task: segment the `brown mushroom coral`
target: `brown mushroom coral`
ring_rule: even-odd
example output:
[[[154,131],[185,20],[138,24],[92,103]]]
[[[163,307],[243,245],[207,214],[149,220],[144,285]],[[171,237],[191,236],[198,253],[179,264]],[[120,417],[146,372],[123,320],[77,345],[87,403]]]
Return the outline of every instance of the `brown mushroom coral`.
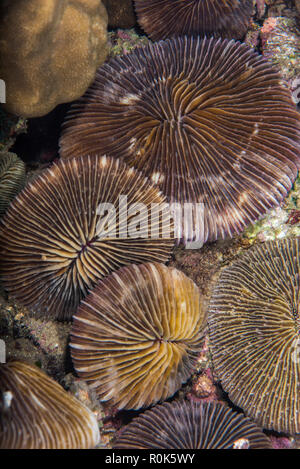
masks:
[[[253,248],[243,255],[222,273],[212,296],[209,315],[209,334],[214,367],[225,391],[229,393],[229,398],[257,423],[264,428],[292,434],[300,433],[300,345],[299,341],[300,325],[300,286],[299,282],[300,272],[300,238],[269,242]]]
[[[93,413],[76,399],[65,391],[60,385],[35,366],[19,361],[12,361],[5,364],[0,364],[0,449],[86,449],[95,447],[100,442],[100,435],[97,420]]]
[[[107,39],[107,13],[100,0],[33,0],[2,0],[0,7],[1,22],[0,27],[0,75],[6,84],[6,109],[12,113],[29,117],[41,116],[48,113],[58,104],[71,101],[81,96],[94,79],[96,69],[105,60],[107,53],[106,43]]]
[[[191,203],[197,210],[192,230],[183,226],[183,238],[203,242],[234,235],[282,200],[290,189],[296,176],[300,160],[300,120],[288,90],[283,84],[279,73],[264,59],[244,44],[226,40],[190,38],[185,37],[160,42],[136,49],[130,54],[116,58],[99,68],[95,82],[82,99],[72,107],[65,123],[60,143],[62,157],[100,152],[122,158],[157,183],[172,203]]]
[[[154,41],[171,37],[185,35],[212,35],[239,39],[246,33],[250,20],[253,9],[253,0],[191,0],[187,1],[177,0],[135,0],[134,2],[139,24],[150,37]]]
[[[220,403],[212,402],[208,403],[182,402],[173,401],[172,403],[165,403],[147,411],[132,421],[121,433],[113,448],[123,449],[235,449],[241,440],[245,441],[249,449],[271,449],[271,443],[267,436],[249,419]]]
[[[46,170],[23,190],[14,200],[3,218],[0,233],[0,274],[5,287],[16,299],[36,313],[49,315],[64,320],[70,319],[75,312],[80,301],[99,279],[123,265],[149,261],[167,262],[174,243],[160,228],[163,221],[160,210],[165,201],[158,189],[139,173],[118,160],[94,155],[65,160]],[[136,224],[141,224],[143,230],[135,229]],[[139,211],[139,203],[144,210]],[[151,228],[156,228],[154,235]]]
[[[78,375],[89,383],[101,400],[108,401],[119,408],[137,409],[148,406],[172,396],[190,376],[196,359],[201,349],[205,319],[203,303],[197,286],[180,271],[155,263],[127,266],[102,280],[81,304],[74,318],[71,334],[71,353],[75,369]]]
[[[0,152],[0,217],[3,216],[9,205],[18,192],[24,187],[25,183],[25,165],[23,162],[16,154],[8,152]]]

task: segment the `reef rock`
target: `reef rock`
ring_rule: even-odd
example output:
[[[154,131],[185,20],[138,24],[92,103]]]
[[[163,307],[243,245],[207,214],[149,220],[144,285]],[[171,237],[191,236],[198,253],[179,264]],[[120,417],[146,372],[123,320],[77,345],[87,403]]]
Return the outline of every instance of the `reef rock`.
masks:
[[[102,0],[107,10],[108,14],[108,22],[110,27],[115,28],[124,28],[122,29],[130,28],[134,26],[136,22],[136,18],[134,13],[133,4],[132,0]]]
[[[0,30],[0,77],[6,82],[6,110],[14,114],[29,117],[35,117],[44,115],[51,111],[57,104],[74,100],[81,96],[92,82],[97,68],[105,60],[107,53],[107,14],[101,0],[24,0],[2,0],[0,8],[1,25]]]
[[[293,99],[295,103],[299,102],[298,96],[300,65],[299,59],[300,49],[300,39],[299,30],[295,18],[277,17],[271,17],[266,19],[261,30],[261,42],[262,52],[265,57],[275,65],[280,68],[282,76],[286,80],[288,85],[292,92]]]

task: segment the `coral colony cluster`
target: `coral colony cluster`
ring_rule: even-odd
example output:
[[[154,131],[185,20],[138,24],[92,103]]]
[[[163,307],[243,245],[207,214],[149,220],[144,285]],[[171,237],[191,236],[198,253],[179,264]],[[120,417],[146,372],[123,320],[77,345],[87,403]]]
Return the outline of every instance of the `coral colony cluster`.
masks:
[[[300,8],[299,1],[205,0],[41,0],[4,0],[0,7],[0,78],[5,81],[6,95],[0,111],[0,448],[226,449],[300,447],[300,201],[298,172],[300,165],[300,96]],[[32,167],[23,155],[18,134],[53,117],[64,102],[64,118],[54,150],[45,142],[47,156]],[[55,138],[48,129],[47,140]]]
[[[184,36],[152,44],[143,48],[137,48],[130,54],[110,61],[98,70],[94,83],[83,98],[71,108],[64,125],[60,142],[60,155],[64,158],[85,154],[108,154],[122,159],[130,166],[136,168],[157,184],[172,203],[203,204],[203,212],[194,222],[191,230],[182,227],[183,237],[188,240],[196,238],[202,243],[239,232],[284,198],[295,180],[300,159],[299,134],[300,130],[299,117],[291,100],[290,92],[282,86],[280,74],[264,59],[244,44],[226,40]]]
[[[146,238],[134,239],[123,236],[122,229],[118,229],[118,234],[107,232],[106,237],[101,236],[101,230],[106,220],[100,223],[97,209],[102,202],[116,205],[120,194],[126,194],[128,206],[142,204],[146,207],[156,204],[158,208],[165,202],[165,197],[160,193],[159,189],[136,170],[130,168],[119,160],[97,155],[62,160],[56,165],[46,170],[32,182],[28,184],[11,206],[4,220],[0,236],[0,248],[2,259],[0,267],[1,275],[5,288],[14,295],[17,299],[36,313],[47,315],[63,320],[70,320],[81,300],[100,279],[125,264],[152,261],[165,262],[169,259],[174,242],[172,239]],[[159,224],[159,211],[151,211],[152,222]]]

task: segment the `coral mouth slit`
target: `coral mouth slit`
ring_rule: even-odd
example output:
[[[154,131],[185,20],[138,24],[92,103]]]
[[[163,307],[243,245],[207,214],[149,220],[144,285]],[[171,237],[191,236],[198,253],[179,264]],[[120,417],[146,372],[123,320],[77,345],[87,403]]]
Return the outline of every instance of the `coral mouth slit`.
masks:
[[[76,157],[66,160],[61,160],[54,166],[46,170],[23,190],[11,204],[4,218],[0,232],[0,273],[5,287],[11,295],[36,314],[50,316],[62,320],[70,320],[80,302],[100,279],[124,265],[150,261],[166,262],[170,255],[174,242],[172,235],[167,239],[158,235],[154,238],[121,237],[121,233],[117,234],[117,229],[108,231],[97,211],[100,205],[107,204],[117,207],[121,194],[127,194],[128,207],[142,204],[153,216],[153,220],[160,234],[162,225],[159,208],[166,200],[157,187],[141,174],[117,159],[97,155]],[[109,227],[117,221],[112,218],[107,221]]]
[[[96,242],[98,238],[96,237],[93,238],[85,244],[84,243],[81,247],[80,253],[84,252],[88,247],[92,247],[92,245]]]

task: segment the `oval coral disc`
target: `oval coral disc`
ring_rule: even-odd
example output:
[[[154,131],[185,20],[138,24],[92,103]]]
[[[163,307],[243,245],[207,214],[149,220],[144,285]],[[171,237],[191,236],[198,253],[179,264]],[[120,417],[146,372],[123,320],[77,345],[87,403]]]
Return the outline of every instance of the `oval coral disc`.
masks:
[[[75,369],[79,376],[90,384],[101,400],[106,400],[120,408],[129,408],[136,409],[154,404],[173,395],[190,376],[194,364],[202,345],[205,320],[203,303],[197,286],[180,271],[155,263],[127,266],[101,281],[85,300],[81,304],[74,318],[71,334],[71,353]]]
[[[212,296],[209,313],[209,334],[214,367],[223,386],[233,403],[242,408],[246,414],[264,428],[291,434],[300,433],[300,344],[299,340],[300,326],[300,238],[269,242],[252,248],[223,271]]]

